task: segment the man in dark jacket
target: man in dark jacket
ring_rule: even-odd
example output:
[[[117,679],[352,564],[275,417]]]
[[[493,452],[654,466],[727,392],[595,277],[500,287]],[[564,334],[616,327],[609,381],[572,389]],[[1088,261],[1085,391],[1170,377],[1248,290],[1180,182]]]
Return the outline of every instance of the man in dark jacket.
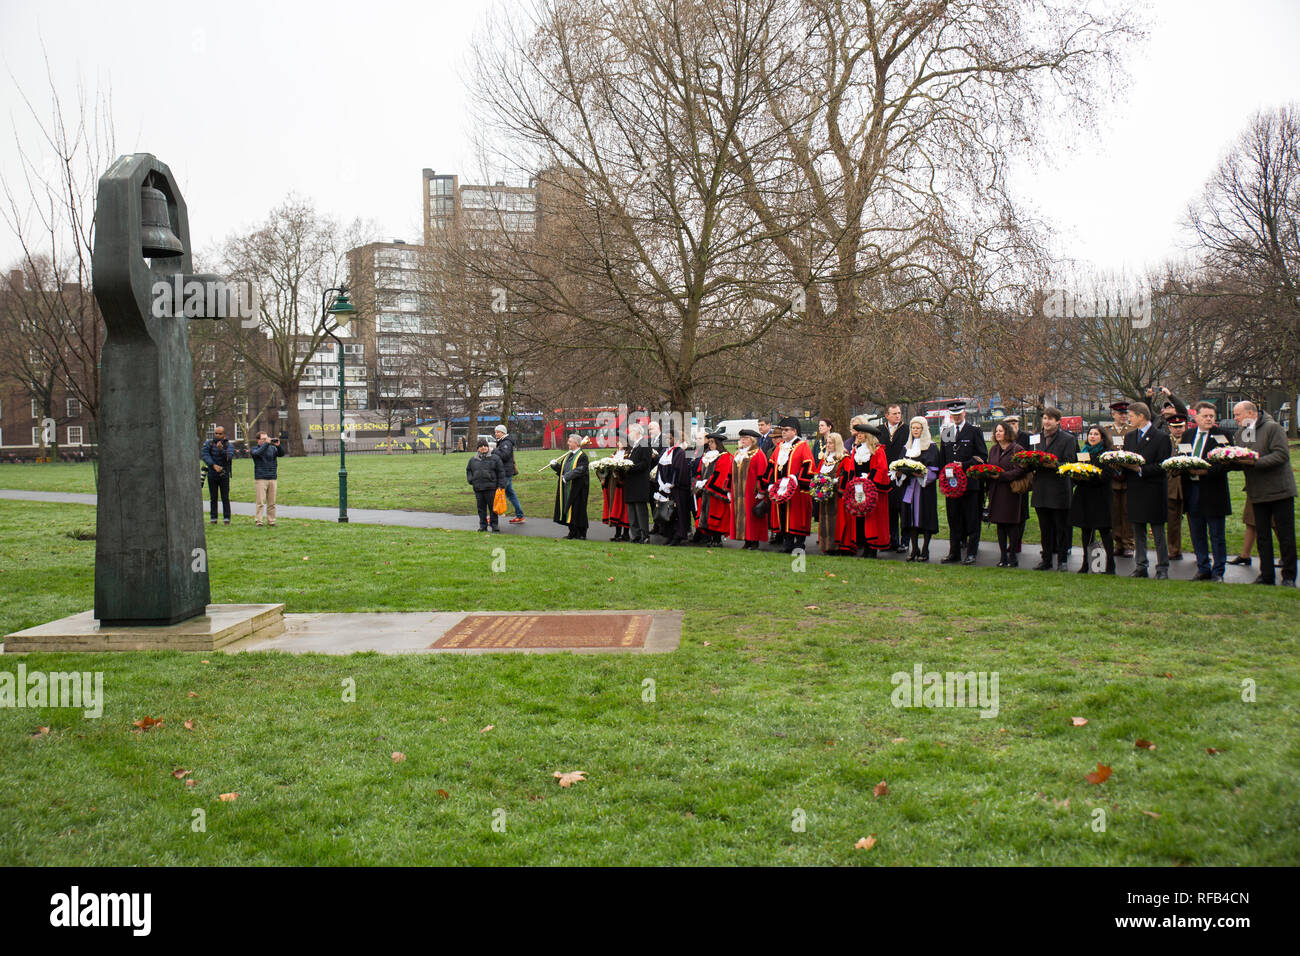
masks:
[[[276,526],[276,504],[278,465],[277,458],[286,454],[278,437],[272,441],[264,430],[258,433],[257,445],[250,451],[254,462],[255,496],[255,525],[261,527],[264,515],[269,526]]]
[[[220,497],[223,507],[225,525],[231,524],[230,483],[231,470],[234,458],[234,449],[226,437],[224,427],[217,425],[214,430],[214,437],[204,442],[201,451],[201,459],[207,467],[207,479],[210,496],[210,517],[212,525],[218,522],[218,498]]]
[[[975,564],[981,532],[982,486],[978,479],[968,478],[965,494],[958,498],[945,498],[946,513],[950,537],[950,550],[943,563]],[[988,452],[981,429],[966,421],[966,402],[958,400],[949,404],[948,408],[954,418],[952,424],[943,426],[940,436],[940,468],[938,480],[941,484],[950,478],[948,466],[958,462],[963,468],[987,462]],[[963,561],[963,548],[967,554]]]
[[[887,462],[891,464],[904,456],[910,430],[902,421],[902,410],[900,405],[892,404],[887,407],[886,422],[883,428]],[[890,543],[891,549],[897,553],[907,552],[907,538],[901,527],[903,487],[894,482],[889,493],[889,509]]]
[[[623,494],[628,513],[629,531],[632,543],[645,543],[649,537],[649,525],[648,506],[651,496],[650,473],[655,464],[655,456],[639,425],[633,424],[628,427],[629,457],[632,463],[623,477]]]
[[[1069,479],[1049,467],[1035,472],[1031,502],[1039,520],[1042,541],[1040,563],[1035,566],[1035,570],[1051,570],[1054,554],[1058,571],[1068,571],[1068,563],[1073,534],[1070,518],[1071,490]],[[1048,453],[1055,456],[1059,465],[1077,461],[1078,444],[1076,436],[1060,428],[1061,410],[1050,406],[1044,409],[1041,419],[1041,433],[1029,436],[1029,450]]]
[[[480,525],[479,532],[486,532],[490,524],[492,532],[499,532],[498,517],[492,506],[497,489],[504,489],[506,485],[505,471],[501,459],[494,454],[489,453],[489,443],[484,439],[480,439],[477,446],[477,454],[468,461],[466,470],[467,482],[474,489]]]
[[[757,429],[761,437],[758,442],[759,450],[763,451],[764,455],[770,457],[775,447],[775,437],[772,433],[772,428],[770,422],[766,416],[758,418],[757,425]]]
[[[1126,486],[1126,510],[1133,529],[1135,567],[1131,577],[1148,578],[1147,528],[1149,524],[1155,542],[1157,557],[1156,579],[1167,579],[1169,558],[1165,531],[1168,509],[1166,474],[1161,464],[1172,455],[1169,434],[1153,425],[1149,407],[1143,403],[1132,403],[1128,411],[1134,427],[1124,438],[1124,450],[1142,455],[1144,462],[1141,466],[1130,466]]]
[[[518,474],[518,470],[515,460],[515,440],[509,435],[505,424],[500,424],[493,430],[497,444],[494,453],[501,461],[505,476],[505,493],[507,501],[515,509],[515,516],[509,519],[510,523],[524,523],[525,519],[520,502],[513,488],[513,476]]]
[[[1232,513],[1227,468],[1221,464],[1213,464],[1209,470],[1194,471],[1181,477],[1183,504],[1197,561],[1195,580],[1208,580],[1222,583],[1226,567],[1226,516]],[[1202,401],[1195,405],[1197,427],[1194,432],[1186,432],[1178,441],[1177,453],[1204,458],[1215,448],[1231,444],[1226,432],[1217,426],[1217,410],[1213,403]],[[1178,430],[1171,425],[1171,434]]]
[[[1253,506],[1261,566],[1261,573],[1254,583],[1270,585],[1275,584],[1272,533],[1277,533],[1283,586],[1295,586],[1297,576],[1297,554],[1295,532],[1294,503],[1297,492],[1285,430],[1277,422],[1263,419],[1257,407],[1252,402],[1242,402],[1234,406],[1234,416],[1240,428],[1236,436],[1237,444],[1257,452],[1260,458],[1252,465],[1247,465],[1244,472],[1247,497]]]

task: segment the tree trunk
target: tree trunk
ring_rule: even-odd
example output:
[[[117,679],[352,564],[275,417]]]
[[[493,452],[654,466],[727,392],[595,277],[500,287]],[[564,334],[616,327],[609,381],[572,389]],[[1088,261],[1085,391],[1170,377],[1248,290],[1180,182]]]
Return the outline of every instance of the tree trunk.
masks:
[[[285,430],[287,441],[282,443],[288,446],[287,456],[302,456],[306,454],[305,444],[303,440],[300,416],[298,404],[299,396],[298,382],[294,381],[281,383],[279,389],[285,400],[287,415]],[[266,430],[273,435],[272,426],[269,422]],[[320,439],[323,447],[325,435],[323,430]],[[343,395],[340,389],[339,396]]]

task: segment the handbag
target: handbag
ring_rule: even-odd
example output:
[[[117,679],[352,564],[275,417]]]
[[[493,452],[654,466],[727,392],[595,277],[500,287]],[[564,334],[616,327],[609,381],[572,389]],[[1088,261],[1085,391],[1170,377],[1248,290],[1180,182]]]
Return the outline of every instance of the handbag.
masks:
[[[1019,494],[1024,494],[1029,492],[1033,486],[1033,474],[1032,472],[1027,475],[1010,482],[1010,489],[1012,493]]]
[[[659,503],[655,510],[655,519],[665,525],[670,524],[675,520],[676,508],[676,502],[671,499]]]
[[[765,518],[769,515],[770,509],[770,500],[765,496],[761,496],[757,498],[752,510],[753,515],[757,518]]]
[[[492,508],[494,514],[501,515],[507,511],[507,502],[505,492],[503,488],[498,488],[495,493]]]

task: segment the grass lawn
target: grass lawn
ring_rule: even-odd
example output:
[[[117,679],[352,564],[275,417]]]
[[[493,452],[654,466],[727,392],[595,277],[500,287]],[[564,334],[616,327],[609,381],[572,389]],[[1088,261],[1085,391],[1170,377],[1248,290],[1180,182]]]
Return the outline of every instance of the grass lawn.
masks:
[[[310,656],[158,653],[0,657],[0,670],[103,670],[106,704],[98,721],[69,710],[0,708],[0,864],[28,864],[587,863],[1219,865],[1300,863],[1300,669],[1296,638],[1300,593],[1290,590],[1022,573],[811,556],[799,574],[785,555],[621,546],[292,520],[270,533],[240,524],[208,533],[214,602],[285,601],[288,611],[686,608],[682,648],[669,655]],[[95,526],[93,508],[0,501],[0,634],[91,607],[93,543],[69,535]],[[894,708],[892,673],[924,670],[999,672],[999,714],[986,720],[973,708]],[[589,780],[561,790],[553,771],[586,770]],[[1101,762],[1115,772],[1099,786],[1083,778]],[[492,546],[506,548],[506,572],[491,573]],[[165,724],[141,734],[131,724],[148,713]],[[291,460],[302,487],[313,461]],[[206,811],[206,832],[192,832],[195,808]],[[880,841],[871,851],[853,849],[869,833]],[[1254,681],[1256,701],[1242,701],[1244,680]],[[355,681],[355,703],[342,700],[346,681]],[[190,769],[194,788],[171,776]]]
[[[475,514],[475,499],[465,480],[466,454],[358,454],[348,458],[348,495],[350,508],[401,509],[444,512],[465,515]],[[280,458],[278,504],[335,507],[338,502],[338,457]],[[55,463],[38,465],[0,464],[0,489],[38,490],[91,493],[95,492],[93,468],[88,464]],[[552,451],[521,451],[516,455],[520,473],[513,482],[526,515],[549,520],[552,513],[556,481],[552,470],[539,471],[556,455]],[[1230,554],[1240,553],[1244,529],[1239,513],[1244,500],[1244,478],[1239,472],[1230,476],[1235,512],[1227,521],[1227,545]],[[236,461],[232,485],[232,500],[254,502],[252,461]],[[601,511],[600,487],[593,479],[588,509],[591,521],[598,521]],[[1036,516],[1031,510],[1025,541],[1031,543],[1040,542]],[[939,502],[940,538],[947,538],[945,507]],[[1300,445],[1292,445],[1292,466],[1300,476]],[[984,537],[996,550],[996,529],[987,524]],[[1184,552],[1192,554],[1191,539],[1184,521]],[[601,457],[610,453],[602,448],[593,457]]]

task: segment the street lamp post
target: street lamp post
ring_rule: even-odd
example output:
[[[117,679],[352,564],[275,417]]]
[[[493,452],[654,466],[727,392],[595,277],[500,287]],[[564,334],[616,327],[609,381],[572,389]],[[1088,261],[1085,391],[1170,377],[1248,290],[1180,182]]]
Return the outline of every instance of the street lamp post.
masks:
[[[339,445],[340,467],[338,474],[339,480],[339,523],[347,523],[347,474],[345,461],[344,420],[344,356],[342,343],[334,333],[345,325],[355,314],[356,310],[348,298],[347,286],[328,288],[323,292],[321,330],[332,339],[338,351],[339,381],[338,385],[339,413]],[[330,293],[338,293],[331,302]]]

